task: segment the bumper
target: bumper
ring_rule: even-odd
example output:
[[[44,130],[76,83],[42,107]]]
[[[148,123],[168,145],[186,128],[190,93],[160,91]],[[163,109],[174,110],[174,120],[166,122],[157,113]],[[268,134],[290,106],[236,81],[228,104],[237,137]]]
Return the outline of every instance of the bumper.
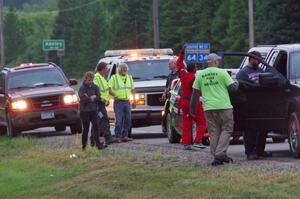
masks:
[[[59,125],[63,125],[67,126],[76,123],[80,119],[80,115],[78,109],[76,108],[65,108],[63,109],[49,110],[45,112],[53,112],[54,114],[54,118],[46,119],[42,119],[41,116],[42,112],[33,112],[17,113],[13,114],[13,118],[11,118],[11,119],[13,126],[19,130],[29,130],[37,128],[53,126]]]
[[[132,122],[132,126],[135,127],[147,126],[152,125],[156,125],[161,124],[161,114],[162,110],[132,110],[131,114]],[[115,116],[114,112],[109,111],[108,114],[109,119],[112,121],[114,121],[115,120]]]

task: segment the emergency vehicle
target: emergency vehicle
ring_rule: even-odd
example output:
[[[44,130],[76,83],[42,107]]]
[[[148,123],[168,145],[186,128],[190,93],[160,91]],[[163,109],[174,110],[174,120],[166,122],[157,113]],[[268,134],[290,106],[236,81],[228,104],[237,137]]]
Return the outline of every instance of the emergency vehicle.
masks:
[[[103,62],[107,63],[109,70],[106,80],[108,81],[112,75],[116,74],[118,65],[125,62],[128,66],[128,73],[133,77],[135,89],[135,96],[130,96],[131,103],[136,99],[136,107],[132,109],[132,127],[153,125],[154,124],[160,124],[161,120],[161,114],[164,104],[161,100],[162,95],[165,89],[166,79],[170,71],[168,67],[168,63],[170,59],[174,58],[172,49],[153,49],[148,49],[115,50],[109,50],[104,53],[104,58],[100,59],[98,63]],[[115,119],[113,108],[113,100],[111,97],[109,106],[107,108],[109,118],[111,121]]]

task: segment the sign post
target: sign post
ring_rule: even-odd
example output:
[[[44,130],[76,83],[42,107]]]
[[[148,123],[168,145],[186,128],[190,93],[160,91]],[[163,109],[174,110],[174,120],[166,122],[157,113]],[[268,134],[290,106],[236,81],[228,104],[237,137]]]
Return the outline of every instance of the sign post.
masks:
[[[185,50],[185,62],[196,63],[203,63],[207,62],[207,56],[210,52],[210,43],[188,43]]]
[[[60,63],[61,61],[62,62],[62,57],[64,56],[65,44],[65,40],[43,40],[42,44],[42,48],[44,52],[45,50],[45,61],[48,62],[48,52],[51,51],[57,51],[57,54],[60,58]],[[59,64],[61,65],[62,63],[61,63]]]

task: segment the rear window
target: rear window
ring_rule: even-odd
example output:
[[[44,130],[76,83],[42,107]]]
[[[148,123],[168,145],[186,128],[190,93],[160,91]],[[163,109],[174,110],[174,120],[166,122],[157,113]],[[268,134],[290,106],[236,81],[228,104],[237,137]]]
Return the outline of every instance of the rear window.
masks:
[[[10,91],[12,89],[29,88],[43,87],[54,86],[64,85],[68,83],[67,82],[65,78],[61,72],[55,68],[48,68],[46,69],[40,69],[34,70],[20,71],[13,73],[9,76],[7,86]]]

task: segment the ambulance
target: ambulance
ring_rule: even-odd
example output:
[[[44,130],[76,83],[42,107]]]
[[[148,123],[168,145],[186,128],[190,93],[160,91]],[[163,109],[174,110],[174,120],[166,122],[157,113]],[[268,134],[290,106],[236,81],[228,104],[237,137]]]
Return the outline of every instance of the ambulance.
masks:
[[[108,81],[112,75],[116,74],[118,65],[125,62],[128,66],[128,73],[133,77],[135,88],[135,96],[130,96],[130,102],[133,103],[134,98],[136,101],[136,107],[132,109],[132,127],[137,127],[160,124],[161,120],[161,114],[164,104],[161,100],[162,95],[165,89],[166,79],[170,71],[168,65],[170,59],[174,58],[172,49],[148,49],[141,49],[119,50],[109,50],[104,52],[104,58],[101,58],[98,63],[103,62],[107,63],[109,70],[106,80]],[[113,108],[113,100],[111,97],[109,106],[107,108],[109,118],[112,122],[115,118]]]

